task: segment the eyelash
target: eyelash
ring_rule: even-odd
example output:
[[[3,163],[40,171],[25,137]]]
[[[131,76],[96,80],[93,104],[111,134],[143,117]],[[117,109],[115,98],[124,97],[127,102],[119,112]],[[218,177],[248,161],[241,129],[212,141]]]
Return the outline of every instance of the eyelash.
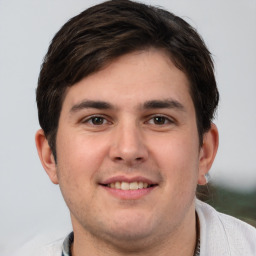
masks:
[[[167,117],[163,115],[157,114],[159,115],[150,116],[145,123],[147,123],[151,125],[164,126],[170,124],[174,124],[175,122],[174,120],[169,117]],[[91,125],[92,126],[101,126],[107,123],[111,123],[112,122],[108,121],[106,117],[99,115],[94,115],[89,117],[88,117],[82,120],[82,123],[86,124],[87,123]],[[158,124],[154,122],[156,119],[156,118],[160,118],[163,119],[164,123],[159,122],[161,123],[159,124],[158,122]],[[93,123],[93,120],[99,118],[101,121],[103,121],[98,124]],[[153,121],[154,123],[150,122]]]
[[[161,118],[164,119],[164,123],[163,124],[159,124],[153,123],[152,125],[162,126],[170,124],[174,124],[175,122],[174,120],[169,117],[167,117],[163,115],[158,114],[158,115],[151,116],[147,122],[147,123],[151,123],[150,122],[152,119],[153,121],[157,118]]]
[[[110,123],[107,119],[106,117],[99,115],[92,115],[94,116],[90,116],[82,120],[83,125],[84,124],[88,123],[92,126],[99,126],[103,125],[107,123]],[[98,124],[94,124],[92,123],[94,118],[95,119],[97,118],[101,119],[106,123]]]

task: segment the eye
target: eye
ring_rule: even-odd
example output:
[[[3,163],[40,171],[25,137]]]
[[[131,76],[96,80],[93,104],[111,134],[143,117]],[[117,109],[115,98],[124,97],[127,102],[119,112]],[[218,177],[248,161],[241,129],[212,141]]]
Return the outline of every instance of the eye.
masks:
[[[101,117],[92,117],[91,120],[90,120],[93,125],[101,125],[105,123],[103,122],[107,121],[103,118]]]
[[[92,116],[82,121],[84,123],[88,123],[89,125],[96,126],[104,125],[105,124],[109,122],[103,117],[99,116]]]
[[[158,115],[153,117],[148,121],[149,124],[158,125],[160,126],[161,125],[171,124],[175,122],[169,118],[168,118],[164,116]]]

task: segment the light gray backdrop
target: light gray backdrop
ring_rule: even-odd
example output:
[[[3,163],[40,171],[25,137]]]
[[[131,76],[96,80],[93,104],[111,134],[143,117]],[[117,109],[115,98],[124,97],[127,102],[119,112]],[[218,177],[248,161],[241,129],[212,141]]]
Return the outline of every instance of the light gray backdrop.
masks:
[[[30,240],[39,241],[50,241],[68,232],[71,228],[67,209],[60,194],[58,186],[51,184],[38,159],[34,142],[34,134],[38,128],[37,113],[35,99],[35,90],[41,62],[51,39],[63,23],[86,8],[102,1],[70,0],[0,0],[0,84],[1,88],[0,99],[0,228],[0,256],[10,255],[11,251]],[[238,189],[248,189],[256,187],[256,167],[255,162],[256,154],[256,78],[256,0],[214,0],[173,0],[145,1],[147,3],[162,6],[181,16],[199,30],[209,48],[213,54],[216,66],[216,75],[221,96],[220,105],[216,122],[220,132],[220,146],[216,161],[211,171],[211,175],[214,180]]]

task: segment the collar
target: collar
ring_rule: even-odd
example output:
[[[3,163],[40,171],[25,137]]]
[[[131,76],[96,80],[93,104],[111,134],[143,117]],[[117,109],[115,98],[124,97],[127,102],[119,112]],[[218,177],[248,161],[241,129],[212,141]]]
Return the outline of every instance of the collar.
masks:
[[[71,253],[71,247],[74,240],[74,234],[72,231],[65,239],[62,246],[62,256],[72,256]]]

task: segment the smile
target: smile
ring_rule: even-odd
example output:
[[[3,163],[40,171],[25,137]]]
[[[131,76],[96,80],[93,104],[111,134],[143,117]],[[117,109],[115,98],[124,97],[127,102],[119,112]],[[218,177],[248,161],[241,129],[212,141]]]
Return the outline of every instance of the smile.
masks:
[[[98,184],[103,188],[109,193],[113,196],[123,200],[134,200],[139,199],[149,194],[158,187],[159,184],[157,182],[142,176],[130,177],[129,177],[121,175],[119,176],[112,177]]]
[[[132,190],[145,189],[153,186],[155,185],[149,185],[148,183],[140,181],[128,182],[117,181],[106,185],[106,186],[114,189],[127,190]]]

